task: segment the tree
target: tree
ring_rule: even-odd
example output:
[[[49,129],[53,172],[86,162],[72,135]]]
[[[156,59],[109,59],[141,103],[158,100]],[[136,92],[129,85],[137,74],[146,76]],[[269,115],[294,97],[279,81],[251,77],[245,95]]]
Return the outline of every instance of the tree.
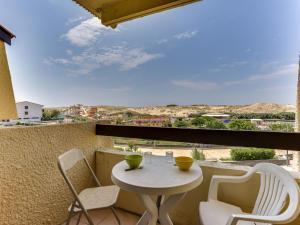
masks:
[[[175,126],[173,127],[180,127],[178,128],[182,127],[180,128],[185,127],[189,127],[189,126],[188,122],[187,122],[182,119],[176,119],[176,120],[173,125]]]
[[[195,118],[191,121],[191,124],[197,127],[202,128],[219,129],[226,129],[226,128],[225,124],[221,121],[217,119],[210,117],[204,117],[200,116]]]
[[[51,116],[53,119],[57,119],[60,114],[60,111],[56,110],[52,110],[51,115]]]
[[[246,120],[235,119],[231,121],[228,125],[229,128],[233,130],[255,130],[257,129],[256,125],[255,125],[249,121],[247,120]]]
[[[209,117],[205,117],[206,121],[206,125],[205,123],[206,128],[215,129],[226,129],[226,128],[225,124],[221,121],[217,119]]]
[[[49,120],[57,119],[60,114],[60,111],[56,110],[44,110],[42,117],[42,120],[46,121]]]
[[[201,127],[205,127],[206,123],[206,119],[204,117],[198,116],[200,117],[197,117],[191,120],[191,124],[195,126],[200,128]]]
[[[173,104],[170,104],[166,105],[166,107],[177,107],[179,105]]]
[[[130,111],[128,111],[124,113],[125,117],[130,118],[132,118],[134,115],[134,113]]]

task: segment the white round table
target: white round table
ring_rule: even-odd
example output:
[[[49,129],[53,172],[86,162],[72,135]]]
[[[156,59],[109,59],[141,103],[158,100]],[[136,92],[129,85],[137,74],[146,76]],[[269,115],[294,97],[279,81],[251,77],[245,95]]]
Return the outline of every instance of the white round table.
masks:
[[[173,225],[168,213],[185,195],[189,191],[200,185],[203,179],[201,168],[195,163],[194,163],[189,171],[180,171],[177,167],[172,164],[168,163],[165,157],[160,157],[152,156],[151,163],[142,163],[142,169],[131,170],[127,171],[128,166],[124,160],[114,166],[112,172],[112,181],[122,189],[127,191],[136,192],[140,197],[146,209],[145,212],[137,224],[138,225],[155,225],[159,219],[161,225]],[[152,200],[151,196],[155,196],[157,200],[156,202]]]

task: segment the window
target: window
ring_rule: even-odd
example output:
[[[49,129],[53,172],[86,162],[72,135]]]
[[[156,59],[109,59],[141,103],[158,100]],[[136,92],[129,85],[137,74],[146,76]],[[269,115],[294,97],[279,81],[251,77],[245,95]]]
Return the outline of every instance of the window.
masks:
[[[24,106],[24,109],[28,109],[28,106]]]
[[[25,115],[28,115],[28,111],[25,111]]]

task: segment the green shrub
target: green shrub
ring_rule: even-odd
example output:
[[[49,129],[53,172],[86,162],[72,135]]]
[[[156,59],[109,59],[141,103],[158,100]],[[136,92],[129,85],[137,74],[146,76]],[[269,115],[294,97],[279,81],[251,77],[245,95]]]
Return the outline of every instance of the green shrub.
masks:
[[[292,124],[284,123],[273,123],[275,124],[270,124],[269,127],[272,131],[290,132],[294,132],[294,128]]]
[[[133,152],[140,152],[140,149],[139,151],[138,147],[134,141],[130,141],[128,142],[128,146],[126,150],[126,151]]]
[[[191,154],[193,159],[198,160],[205,160],[205,156],[203,152],[204,151],[198,151],[196,147],[195,149],[192,150],[192,154]]]
[[[183,128],[189,127],[189,123],[186,121],[182,119],[176,119],[176,120],[173,125],[174,127]]]
[[[225,124],[221,121],[217,119],[209,117],[204,117],[206,120],[205,128],[206,126],[206,128],[215,129],[226,129],[226,128]]]
[[[228,125],[229,129],[236,130],[256,130],[257,128],[253,123],[252,125],[251,121],[245,120],[235,119],[231,121]]]
[[[233,148],[235,149],[231,149],[230,155],[232,160],[240,161],[243,160],[260,160],[269,159],[273,159],[275,155],[275,151],[272,149],[268,149],[250,148]]]
[[[175,104],[170,104],[166,105],[166,107],[177,107],[179,105]]]
[[[120,147],[114,147],[114,150],[123,151],[124,151],[124,148]]]
[[[239,119],[271,119],[288,120],[295,120],[295,113],[293,112],[283,112],[279,113],[225,113],[231,115],[231,117]]]
[[[200,127],[205,127],[206,123],[207,120],[203,117],[199,116],[200,117],[197,117],[191,120],[191,124],[197,127],[202,128]]]
[[[199,116],[201,117],[197,117],[191,120],[191,124],[197,127],[201,128],[218,129],[226,129],[226,128],[225,124],[221,121],[217,119],[209,117],[205,117]]]
[[[60,111],[54,109],[54,110],[45,109],[43,112],[42,116],[42,120],[45,121],[53,120],[58,118],[60,114]]]

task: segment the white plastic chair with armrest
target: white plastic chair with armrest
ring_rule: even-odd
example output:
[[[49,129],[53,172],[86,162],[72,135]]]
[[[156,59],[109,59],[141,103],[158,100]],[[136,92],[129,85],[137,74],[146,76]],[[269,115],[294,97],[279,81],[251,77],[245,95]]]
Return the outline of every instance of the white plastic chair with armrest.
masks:
[[[201,202],[199,207],[200,221],[203,225],[237,225],[284,224],[293,221],[299,214],[300,209],[299,188],[296,182],[286,170],[276,165],[268,163],[260,163],[253,167],[244,176],[213,176],[211,182],[207,202]],[[242,183],[248,181],[257,171],[260,175],[260,189],[253,210],[251,214],[244,213],[239,207],[219,201],[217,197],[219,183]],[[287,208],[283,211],[286,201],[289,197],[289,202]]]
[[[116,212],[113,206],[116,203],[119,191],[119,187],[115,185],[105,186],[101,186],[100,183],[82,152],[78,149],[72,149],[67,152],[63,154],[58,157],[58,166],[62,175],[64,178],[75,198],[74,202],[73,202],[69,208],[69,216],[65,225],[69,225],[71,217],[78,213],[79,213],[77,224],[78,225],[80,221],[82,214],[83,213],[88,221],[89,225],[94,225],[93,221],[87,211],[99,209],[110,208],[112,211],[119,225],[121,224]],[[78,194],[76,190],[67,175],[68,170],[75,166],[79,161],[84,161],[93,178],[97,185],[97,187],[87,188],[83,190]]]

